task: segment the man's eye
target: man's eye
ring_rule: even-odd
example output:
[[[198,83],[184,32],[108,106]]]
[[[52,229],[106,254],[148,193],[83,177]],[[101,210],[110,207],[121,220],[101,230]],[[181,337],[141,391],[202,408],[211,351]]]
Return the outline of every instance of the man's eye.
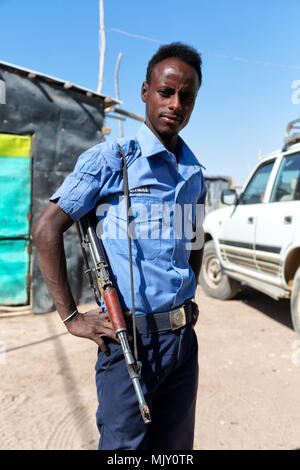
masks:
[[[164,97],[169,97],[171,94],[172,93],[168,90],[161,90],[160,89],[159,94]]]

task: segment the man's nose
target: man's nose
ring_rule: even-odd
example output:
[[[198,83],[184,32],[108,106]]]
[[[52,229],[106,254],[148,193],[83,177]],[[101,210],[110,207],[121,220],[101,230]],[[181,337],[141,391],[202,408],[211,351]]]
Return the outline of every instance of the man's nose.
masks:
[[[170,109],[176,110],[180,108],[181,107],[180,98],[178,93],[175,93],[171,96],[169,104]]]

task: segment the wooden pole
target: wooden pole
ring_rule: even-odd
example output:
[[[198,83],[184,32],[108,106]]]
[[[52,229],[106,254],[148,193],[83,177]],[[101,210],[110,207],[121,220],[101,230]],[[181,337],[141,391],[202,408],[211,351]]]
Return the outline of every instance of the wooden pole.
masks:
[[[107,112],[114,112],[120,114],[124,116],[126,116],[139,121],[144,122],[144,117],[140,116],[130,112],[120,109],[114,107],[110,107],[105,110]]]
[[[118,76],[120,64],[122,57],[122,53],[119,53],[116,65],[115,72],[115,89],[116,99],[119,100],[120,100],[119,87],[118,80]],[[123,137],[123,128],[122,119],[120,116],[119,121],[120,138],[121,137]],[[117,105],[117,108],[120,108],[120,105]]]
[[[103,82],[104,63],[105,49],[105,39],[104,18],[104,7],[103,0],[100,0],[99,8],[100,16],[100,29],[101,47],[99,43],[100,53],[99,74],[99,79],[98,84],[97,93],[101,93]]]

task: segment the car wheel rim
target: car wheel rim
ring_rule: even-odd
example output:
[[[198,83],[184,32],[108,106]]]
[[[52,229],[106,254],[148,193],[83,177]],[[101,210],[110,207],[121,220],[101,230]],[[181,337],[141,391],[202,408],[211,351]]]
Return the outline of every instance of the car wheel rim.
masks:
[[[219,285],[222,279],[222,275],[220,262],[216,256],[213,256],[207,260],[205,274],[206,281],[209,286],[215,288]]]

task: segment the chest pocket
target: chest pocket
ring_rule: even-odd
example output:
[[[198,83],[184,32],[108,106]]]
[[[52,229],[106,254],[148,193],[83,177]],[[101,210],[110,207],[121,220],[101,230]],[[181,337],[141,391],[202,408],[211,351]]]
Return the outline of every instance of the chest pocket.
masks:
[[[160,256],[161,250],[162,214],[161,201],[155,198],[140,196],[131,196],[130,219],[130,223],[129,228],[131,236],[132,255],[137,259],[152,260]],[[120,203],[117,205],[110,205],[105,222],[106,227],[103,231],[110,235],[106,237],[108,242],[112,249],[112,253],[116,253],[129,256],[129,252],[127,232],[126,208],[124,198],[120,198]]]

